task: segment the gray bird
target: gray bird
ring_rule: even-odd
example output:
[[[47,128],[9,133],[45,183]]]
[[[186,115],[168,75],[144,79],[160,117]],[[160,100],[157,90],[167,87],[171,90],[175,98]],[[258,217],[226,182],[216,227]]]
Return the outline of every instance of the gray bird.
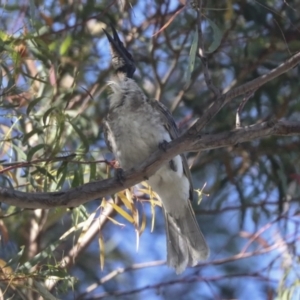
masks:
[[[115,77],[108,83],[112,90],[108,114],[104,123],[104,134],[108,148],[113,152],[122,169],[126,170],[140,164],[152,154],[160,146],[177,138],[179,134],[177,127],[171,114],[163,104],[155,100],[148,99],[136,82],[132,79],[135,69],[135,64],[131,54],[127,51],[114,28],[112,26],[113,37],[104,30],[110,44],[113,66],[116,71]],[[193,186],[191,176],[186,159],[184,155],[178,155],[168,163],[163,165],[154,175],[149,178],[149,183],[152,188],[159,196],[162,203],[165,217],[167,240],[167,264],[175,269],[177,274],[183,272],[187,266],[195,266],[198,261],[207,259],[209,253],[209,249],[198,225],[191,204],[193,197]]]

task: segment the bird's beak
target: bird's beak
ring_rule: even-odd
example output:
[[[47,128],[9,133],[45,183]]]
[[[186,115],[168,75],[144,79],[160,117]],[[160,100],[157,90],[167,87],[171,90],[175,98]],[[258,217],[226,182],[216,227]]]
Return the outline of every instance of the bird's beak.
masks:
[[[135,65],[132,55],[130,54],[124,46],[119,37],[117,32],[114,27],[110,24],[113,34],[113,38],[104,28],[103,30],[109,40],[112,58],[112,64],[115,69],[119,72],[126,73],[127,77],[132,78],[136,68]]]

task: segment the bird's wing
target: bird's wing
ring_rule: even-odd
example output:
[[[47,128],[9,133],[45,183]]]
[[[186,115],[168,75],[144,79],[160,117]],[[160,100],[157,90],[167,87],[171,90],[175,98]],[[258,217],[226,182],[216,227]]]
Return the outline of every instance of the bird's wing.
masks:
[[[159,111],[163,122],[165,127],[169,133],[172,140],[177,139],[175,138],[179,137],[179,132],[176,124],[169,110],[160,102],[156,100],[151,100],[151,105],[155,107],[157,111]],[[190,184],[190,188],[189,193],[191,202],[193,199],[193,184],[192,180],[191,173],[188,166],[187,160],[184,154],[181,154],[183,166],[184,173],[188,179]]]
[[[108,149],[109,149],[110,152],[113,152],[112,146],[110,138],[111,134],[111,131],[106,118],[105,120],[104,118],[102,125],[103,125],[103,129],[104,139]]]

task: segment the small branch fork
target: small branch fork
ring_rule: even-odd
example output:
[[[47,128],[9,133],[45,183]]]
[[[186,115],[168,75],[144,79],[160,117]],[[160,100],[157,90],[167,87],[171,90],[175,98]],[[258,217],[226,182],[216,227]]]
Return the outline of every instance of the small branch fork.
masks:
[[[260,87],[277,77],[298,65],[300,61],[300,52],[299,52],[293,56],[276,68],[265,74],[240,86],[237,87],[217,97],[205,111],[205,112],[197,121],[192,127],[189,131],[193,131],[195,134],[200,132],[215,116],[223,107],[237,97],[243,95],[247,95],[255,91]]]
[[[236,115],[236,129],[241,128],[241,126],[240,115],[245,105],[252,96],[253,98],[254,92],[248,92],[244,97],[237,110]]]

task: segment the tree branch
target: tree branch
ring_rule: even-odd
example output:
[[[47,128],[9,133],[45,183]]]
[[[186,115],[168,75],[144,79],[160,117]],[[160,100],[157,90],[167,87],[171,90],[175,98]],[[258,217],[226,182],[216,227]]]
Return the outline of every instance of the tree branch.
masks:
[[[231,131],[217,134],[205,135],[196,139],[187,147],[186,151],[194,151],[214,149],[218,148],[231,146],[261,138],[273,136],[285,136],[300,135],[300,122],[278,121],[270,121],[248,126],[238,128]],[[188,136],[188,133],[184,134]]]
[[[291,69],[297,65],[300,61],[300,52],[299,52],[283,63],[266,74],[259,77],[240,86],[235,88],[220,96],[211,104],[202,116],[198,120],[193,126],[190,130],[198,132],[211,121],[216,114],[228,103],[232,100],[241,95],[246,94],[255,90],[256,90],[263,85]]]
[[[240,143],[247,142],[260,138],[271,136],[283,136],[300,135],[300,122],[276,121],[272,121],[240,128],[227,132],[202,136],[198,134],[191,134],[190,130],[182,136],[166,145],[166,151],[159,149],[140,165],[124,172],[125,181],[121,183],[115,178],[106,179],[101,181],[91,182],[75,188],[70,189],[66,191],[43,193],[29,193],[17,191],[6,188],[0,188],[0,202],[24,208],[31,208],[35,209],[40,208],[67,207],[76,207],[89,201],[104,197],[104,196],[115,193],[121,190],[132,186],[148,178],[156,172],[162,164],[167,162],[175,156],[187,151],[194,151],[214,149],[224,147],[233,146]]]

